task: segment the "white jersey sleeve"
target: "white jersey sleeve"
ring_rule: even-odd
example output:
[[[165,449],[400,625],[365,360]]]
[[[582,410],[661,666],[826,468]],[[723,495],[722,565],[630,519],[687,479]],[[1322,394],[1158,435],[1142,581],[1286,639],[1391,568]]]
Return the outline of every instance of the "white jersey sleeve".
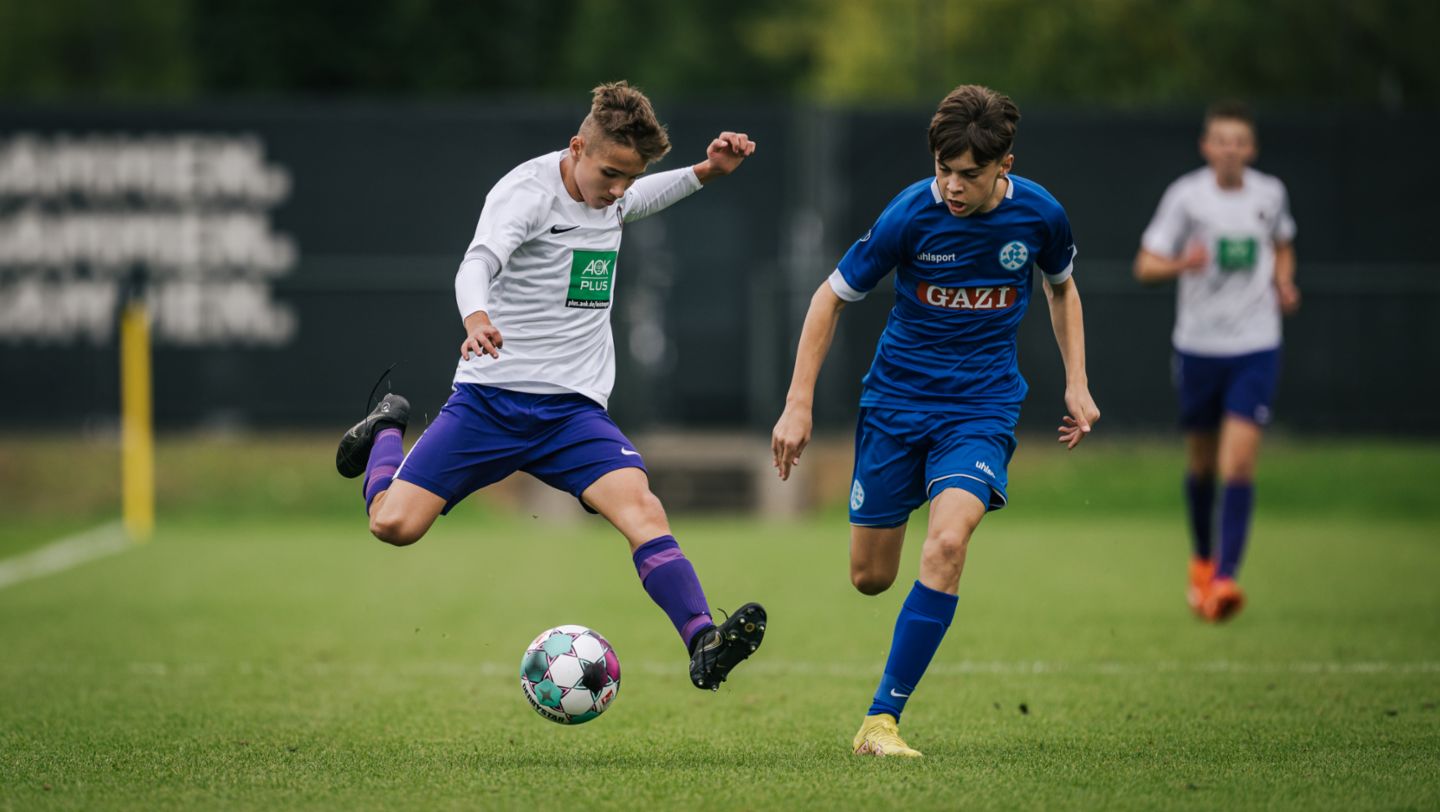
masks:
[[[455,283],[457,304],[462,320],[476,312],[489,309],[489,289],[502,264],[485,245],[472,245],[467,252],[457,273]]]
[[[625,194],[624,222],[632,222],[658,212],[681,200],[703,187],[691,166],[639,178]]]
[[[1141,243],[1143,250],[1165,257],[1173,257],[1181,253],[1185,243],[1192,235],[1192,226],[1185,208],[1185,190],[1188,175],[1172,182],[1165,192],[1149,224],[1143,233]]]
[[[487,195],[474,236],[466,255],[467,260],[477,247],[484,247],[504,267],[513,252],[536,233],[549,209],[549,197],[528,173],[512,172],[496,184]]]

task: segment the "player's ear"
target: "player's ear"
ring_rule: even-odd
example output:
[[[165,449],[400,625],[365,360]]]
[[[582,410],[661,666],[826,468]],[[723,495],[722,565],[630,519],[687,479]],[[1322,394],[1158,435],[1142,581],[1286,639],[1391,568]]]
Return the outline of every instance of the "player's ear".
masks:
[[[1001,161],[1001,176],[1003,177],[1013,170],[1014,159],[1014,153],[1007,153]]]
[[[585,147],[585,140],[582,135],[576,134],[570,139],[569,148],[571,156],[573,160],[578,160],[584,151]]]

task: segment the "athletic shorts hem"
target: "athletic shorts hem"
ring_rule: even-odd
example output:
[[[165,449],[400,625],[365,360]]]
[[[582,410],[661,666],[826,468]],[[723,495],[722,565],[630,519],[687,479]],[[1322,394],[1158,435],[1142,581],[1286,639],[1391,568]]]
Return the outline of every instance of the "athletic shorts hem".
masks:
[[[595,470],[595,475],[582,486],[570,493],[587,513],[599,515],[597,511],[584,502],[582,496],[583,492],[608,473],[629,468],[637,468],[644,472],[648,475],[648,470],[638,458],[634,462],[627,459],[615,459],[609,460],[603,465],[598,465]]]
[[[893,521],[884,520],[875,522],[863,522],[852,520],[849,523],[854,527],[859,527],[879,529],[892,529],[907,524],[909,519],[908,514],[906,517]]]
[[[457,504],[462,501],[463,497],[457,498],[453,492],[422,476],[416,475],[403,468],[395,475],[394,479],[407,482],[417,486],[436,496],[445,500],[445,504],[440,515],[446,515]]]
[[[943,489],[956,488],[967,491],[978,498],[986,507],[987,512],[1003,509],[1008,502],[1006,494],[992,486],[989,482],[969,474],[952,474],[934,478],[927,486],[927,496],[932,502]]]

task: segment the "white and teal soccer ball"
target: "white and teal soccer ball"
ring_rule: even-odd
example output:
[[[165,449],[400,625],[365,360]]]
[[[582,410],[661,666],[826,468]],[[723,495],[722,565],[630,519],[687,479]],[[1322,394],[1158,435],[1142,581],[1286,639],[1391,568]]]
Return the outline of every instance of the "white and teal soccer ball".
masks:
[[[595,631],[579,625],[565,625],[543,631],[528,646],[520,665],[520,682],[526,699],[542,717],[561,724],[578,724],[591,720],[605,711],[615,699],[620,685],[620,666],[617,656],[606,639]]]

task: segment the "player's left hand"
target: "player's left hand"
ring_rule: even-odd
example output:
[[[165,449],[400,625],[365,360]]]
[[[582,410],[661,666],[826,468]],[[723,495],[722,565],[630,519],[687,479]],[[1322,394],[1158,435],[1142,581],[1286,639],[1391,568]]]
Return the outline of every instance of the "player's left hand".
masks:
[[[1058,441],[1067,445],[1067,449],[1074,449],[1089,432],[1100,417],[1100,412],[1086,387],[1075,388],[1067,387],[1065,394],[1065,401],[1069,413],[1062,418],[1062,425],[1057,428],[1059,435]]]
[[[706,160],[695,166],[696,175],[702,183],[714,178],[732,173],[748,157],[754,153],[757,144],[750,140],[747,134],[724,131],[708,145]]]
[[[1301,298],[1299,288],[1292,282],[1277,283],[1277,291],[1280,307],[1284,315],[1292,315],[1299,310]]]

